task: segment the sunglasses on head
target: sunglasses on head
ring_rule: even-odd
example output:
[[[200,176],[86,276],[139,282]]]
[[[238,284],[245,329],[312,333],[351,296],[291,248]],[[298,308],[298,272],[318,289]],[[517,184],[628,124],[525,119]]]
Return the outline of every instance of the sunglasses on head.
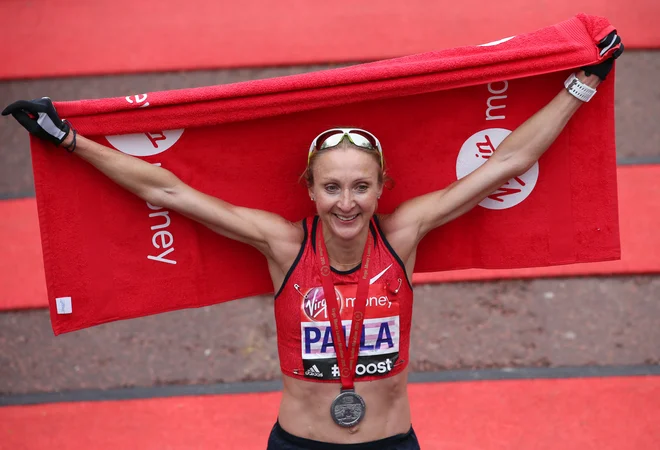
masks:
[[[354,145],[361,148],[379,151],[381,169],[383,166],[383,158],[382,149],[379,140],[372,134],[366,130],[355,128],[334,128],[325,131],[320,134],[313,140],[308,153],[308,166],[311,159],[312,154],[316,151],[334,147],[340,144],[346,138]]]

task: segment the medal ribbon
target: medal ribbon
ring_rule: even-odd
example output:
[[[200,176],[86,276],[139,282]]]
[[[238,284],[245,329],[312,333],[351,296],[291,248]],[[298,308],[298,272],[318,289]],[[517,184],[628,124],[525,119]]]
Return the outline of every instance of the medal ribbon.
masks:
[[[343,390],[354,388],[355,369],[357,362],[364,318],[369,288],[369,267],[370,259],[373,248],[373,236],[369,229],[360,269],[361,275],[359,277],[348,343],[345,343],[345,337],[340,313],[341,307],[332,280],[329,258],[325,244],[322,229],[322,223],[319,219],[317,234],[317,243],[316,248],[318,265],[320,269],[324,293],[329,313],[333,344],[336,352],[338,365],[340,370],[340,377]]]

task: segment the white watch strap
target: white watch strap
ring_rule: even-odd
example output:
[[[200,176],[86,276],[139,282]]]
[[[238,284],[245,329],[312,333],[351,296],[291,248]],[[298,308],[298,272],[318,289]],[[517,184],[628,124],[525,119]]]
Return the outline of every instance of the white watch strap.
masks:
[[[565,81],[564,85],[568,92],[575,97],[584,102],[588,102],[594,95],[597,91],[597,90],[586,85],[580,81],[577,77],[575,73],[573,73]]]

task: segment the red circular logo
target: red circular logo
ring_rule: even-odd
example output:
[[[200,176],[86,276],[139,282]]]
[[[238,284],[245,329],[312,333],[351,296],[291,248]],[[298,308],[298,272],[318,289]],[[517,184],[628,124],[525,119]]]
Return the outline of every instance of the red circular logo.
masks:
[[[330,268],[328,266],[324,266],[321,268],[321,272],[323,276],[328,276],[330,273]]]
[[[305,314],[311,321],[321,321],[327,319],[327,305],[323,289],[320,287],[316,287],[309,290],[306,294],[302,306]]]
[[[315,287],[308,290],[302,301],[302,308],[305,315],[311,320],[316,322],[329,320],[329,316],[326,298],[325,297],[325,293],[322,287]],[[335,293],[338,303],[339,301],[340,313],[343,308],[343,299],[341,294],[335,287]]]

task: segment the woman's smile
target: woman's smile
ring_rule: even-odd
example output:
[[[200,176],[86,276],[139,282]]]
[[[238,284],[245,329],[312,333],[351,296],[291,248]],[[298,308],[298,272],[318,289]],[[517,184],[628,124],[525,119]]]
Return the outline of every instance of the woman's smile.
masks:
[[[358,217],[358,214],[356,214],[348,216],[344,215],[340,215],[335,213],[334,215],[342,222],[346,223],[351,222]]]

